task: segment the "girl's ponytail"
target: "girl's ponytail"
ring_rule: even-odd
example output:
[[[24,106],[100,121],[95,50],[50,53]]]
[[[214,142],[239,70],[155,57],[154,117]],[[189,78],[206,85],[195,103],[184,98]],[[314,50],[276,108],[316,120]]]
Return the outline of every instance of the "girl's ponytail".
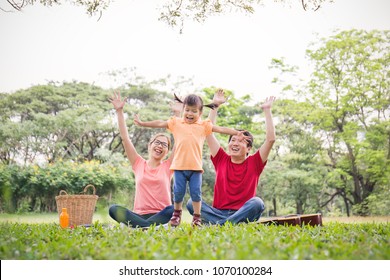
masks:
[[[203,107],[207,107],[213,109],[218,108],[218,105],[214,103],[203,105],[203,101],[201,97],[197,95],[193,94],[188,95],[183,102],[174,92],[174,101],[178,102],[184,105],[188,105],[192,106],[197,105],[201,108],[199,109],[203,109]]]

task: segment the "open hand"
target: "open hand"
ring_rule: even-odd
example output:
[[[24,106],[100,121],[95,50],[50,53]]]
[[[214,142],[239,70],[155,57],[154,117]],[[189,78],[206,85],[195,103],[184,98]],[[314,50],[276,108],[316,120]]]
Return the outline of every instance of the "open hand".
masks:
[[[242,131],[238,131],[237,138],[237,140],[241,142],[242,141],[244,141],[248,143],[248,140],[252,139],[251,138],[251,137],[244,134],[247,131],[243,130]]]
[[[119,91],[114,91],[112,96],[107,99],[113,104],[115,110],[123,109],[125,104],[126,104],[127,98],[127,97],[122,100],[121,97],[121,95]]]
[[[227,100],[226,96],[225,98],[225,94],[223,90],[224,89],[218,89],[215,93],[213,99],[213,103],[218,105],[218,106],[226,102]]]
[[[276,97],[274,96],[269,96],[271,97],[267,97],[265,101],[261,106],[261,107],[264,111],[264,109],[269,109],[271,108],[273,103],[276,99]]]
[[[134,117],[134,123],[139,126],[142,126],[143,123],[139,118],[138,114],[135,114]]]

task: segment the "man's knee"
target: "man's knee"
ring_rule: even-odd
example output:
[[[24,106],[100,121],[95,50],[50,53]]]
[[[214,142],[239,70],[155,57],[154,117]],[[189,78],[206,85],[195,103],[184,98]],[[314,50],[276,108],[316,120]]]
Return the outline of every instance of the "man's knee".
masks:
[[[262,199],[258,197],[254,197],[250,199],[250,202],[253,208],[258,212],[262,213],[264,211],[265,207],[264,203]]]

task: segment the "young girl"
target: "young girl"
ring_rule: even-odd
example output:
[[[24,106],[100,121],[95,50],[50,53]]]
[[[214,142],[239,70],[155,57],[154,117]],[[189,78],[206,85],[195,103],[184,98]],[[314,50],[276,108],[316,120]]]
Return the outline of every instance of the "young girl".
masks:
[[[139,126],[158,128],[166,128],[172,132],[175,142],[175,152],[171,167],[174,172],[174,212],[169,223],[172,226],[177,226],[181,223],[182,205],[186,189],[187,181],[189,185],[190,196],[193,204],[194,211],[192,223],[192,226],[201,226],[201,203],[202,165],[202,148],[206,137],[213,132],[237,136],[245,139],[243,132],[228,128],[213,125],[210,120],[202,121],[201,118],[203,107],[215,108],[219,105],[213,104],[203,105],[203,100],[195,94],[190,94],[182,102],[175,94],[175,100],[183,104],[183,109],[182,118],[172,117],[167,121],[159,120],[142,122],[136,114],[134,121]]]

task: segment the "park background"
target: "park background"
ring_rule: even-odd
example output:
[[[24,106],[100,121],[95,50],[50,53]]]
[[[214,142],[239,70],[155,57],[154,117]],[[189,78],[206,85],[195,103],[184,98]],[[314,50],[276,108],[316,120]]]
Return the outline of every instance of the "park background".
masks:
[[[145,156],[147,141],[156,130],[134,127],[132,115],[138,112],[143,119],[166,119],[170,116],[169,105],[173,92],[183,95],[194,92],[202,95],[207,102],[218,87],[225,88],[230,101],[219,110],[218,125],[250,130],[255,136],[255,150],[264,141],[264,123],[259,105],[266,96],[275,95],[278,99],[273,109],[277,133],[277,141],[258,187],[258,194],[267,202],[265,216],[319,212],[326,216],[375,215],[388,215],[390,211],[389,130],[389,20],[384,11],[389,4],[385,1],[374,1],[368,4],[363,1],[325,1],[318,10],[292,2],[266,2],[252,14],[230,11],[207,15],[201,23],[187,17],[182,25],[172,26],[158,19],[162,7],[155,1],[113,1],[102,14],[86,15],[83,7],[66,4],[48,7],[37,4],[23,8],[21,12],[2,12],[2,27],[0,100],[1,104],[0,149],[0,211],[4,213],[56,212],[55,196],[63,189],[71,194],[81,192],[86,184],[95,184],[99,197],[98,210],[105,210],[112,202],[131,206],[134,189],[133,176],[124,156],[113,109],[106,100],[115,88],[130,98],[126,110],[130,136],[139,152]],[[208,151],[204,148],[204,200],[211,203],[214,174]],[[227,137],[217,135],[226,148]]]
[[[0,4],[0,119],[0,258],[9,278],[70,278],[69,271],[97,279],[113,277],[120,262],[48,262],[23,262],[23,270],[20,262],[2,260],[127,260],[126,264],[146,266],[151,264],[135,260],[207,260],[207,265],[216,265],[215,260],[234,260],[235,265],[248,265],[259,260],[378,260],[374,262],[315,262],[283,263],[277,270],[303,279],[314,275],[345,276],[360,279],[380,275],[390,259],[389,200],[389,30],[389,1],[264,1],[265,6],[255,5],[255,13],[238,12],[229,5],[221,6],[225,12],[195,13],[200,6],[195,4],[191,10],[185,10],[184,25],[171,26],[159,18],[163,4],[181,1],[99,1],[110,4],[100,13],[88,15],[84,6],[70,5],[70,1],[46,7],[36,3],[16,12],[3,0]],[[209,101],[217,88],[224,88],[230,101],[219,109],[218,124],[250,130],[255,136],[255,149],[264,141],[263,114],[259,106],[266,97],[272,95],[277,97],[273,110],[277,133],[277,140],[258,187],[258,193],[267,205],[263,216],[321,212],[324,218],[324,227],[281,227],[252,224],[194,229],[185,223],[174,231],[151,227],[145,231],[113,226],[106,209],[112,202],[132,206],[134,180],[124,155],[113,110],[107,99],[115,88],[130,98],[125,110],[130,135],[140,153],[146,155],[146,142],[155,131],[134,127],[131,116],[138,112],[145,119],[168,118],[173,92],[183,95],[196,92]],[[62,230],[58,225],[55,197],[62,189],[70,193],[80,193],[87,184],[95,184],[99,198],[92,226]],[[206,146],[204,152],[204,200],[212,201],[213,171]],[[227,145],[227,137],[218,136],[223,146]],[[187,4],[205,1],[182,1]],[[192,267],[196,262],[184,262]]]

